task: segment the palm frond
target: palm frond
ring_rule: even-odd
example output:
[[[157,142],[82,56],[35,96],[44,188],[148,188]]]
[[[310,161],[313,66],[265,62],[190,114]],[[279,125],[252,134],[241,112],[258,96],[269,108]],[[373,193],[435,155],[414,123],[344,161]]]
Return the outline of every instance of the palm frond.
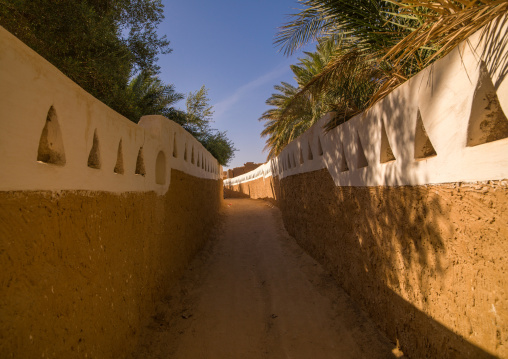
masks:
[[[414,75],[417,71],[408,71],[408,63],[417,60],[421,60],[416,69],[421,70],[437,59],[449,53],[458,45],[480,29],[508,12],[508,1],[504,0],[498,1],[491,1],[485,0],[481,2],[460,0],[455,3],[444,0],[439,0],[435,2],[405,0],[398,5],[428,18],[419,28],[408,35],[387,51],[379,61],[389,63],[393,66],[392,76],[386,79],[369,101],[368,109],[386,96],[410,77]],[[422,13],[422,7],[433,12]],[[422,52],[426,52],[426,56],[419,56]]]
[[[288,55],[311,41],[319,40],[315,52],[306,52],[299,64],[291,65],[298,87],[283,84],[274,87],[279,93],[272,96],[266,103],[275,108],[266,111],[260,119],[267,121],[261,136],[266,136],[270,156],[276,155],[293,139],[328,111],[334,111],[336,116],[324,126],[328,130],[333,128],[372,106],[400,85],[437,59],[447,54],[456,46],[482,27],[508,12],[508,0],[298,0],[304,9],[292,15],[289,22],[279,29],[275,43]]]

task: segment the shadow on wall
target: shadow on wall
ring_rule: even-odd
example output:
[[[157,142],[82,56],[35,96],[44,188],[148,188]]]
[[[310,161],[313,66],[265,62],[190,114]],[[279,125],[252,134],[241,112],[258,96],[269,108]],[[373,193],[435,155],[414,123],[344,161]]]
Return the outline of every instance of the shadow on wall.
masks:
[[[508,234],[506,228],[506,191],[491,195],[451,185],[390,188],[336,187],[326,169],[283,179],[280,205],[287,230],[309,252],[330,270],[344,289],[366,310],[394,342],[400,343],[402,350],[411,357],[470,358],[493,358],[486,350],[494,352],[503,345],[506,340],[501,333],[506,333],[506,324],[495,312],[504,310],[502,296],[506,287],[506,275],[493,264],[502,262],[508,251],[504,239]],[[489,210],[489,205],[500,210]],[[496,222],[486,226],[495,218]]]
[[[409,357],[474,358],[508,357],[508,303],[506,296],[508,285],[505,264],[508,254],[508,183],[487,181],[472,184],[448,183],[455,180],[501,178],[506,162],[508,122],[502,108],[508,101],[503,79],[508,71],[508,60],[504,55],[508,38],[497,39],[498,28],[506,26],[506,17],[484,33],[484,39],[493,43],[484,55],[485,61],[478,61],[477,56],[456,51],[431,66],[429,70],[399,88],[368,112],[325,134],[308,132],[287,146],[278,160],[275,172],[285,176],[280,182],[280,191],[274,190],[263,177],[229,188],[255,198],[274,196],[278,200],[287,230],[302,246],[330,269],[347,292],[362,306]],[[311,152],[312,139],[317,139],[317,151]],[[279,183],[275,178],[270,185]]]
[[[242,192],[238,190],[235,190],[226,186],[224,188],[224,198],[249,198],[249,195]]]
[[[0,358],[31,358],[42,357],[70,358],[81,357],[110,358],[125,358],[138,345],[139,331],[156,308],[156,303],[171,293],[171,288],[191,259],[210,237],[218,220],[220,205],[220,182],[213,180],[196,178],[174,169],[171,173],[171,186],[165,196],[158,196],[155,192],[117,194],[105,192],[75,191],[24,191],[0,192],[0,217],[3,224],[0,229],[0,280],[2,291],[0,298]]]
[[[264,199],[270,200],[274,204],[279,197],[280,187],[278,177],[270,177],[265,178],[264,177],[234,185],[225,185],[224,190],[225,198],[241,198]]]
[[[399,343],[403,351],[411,357],[470,358],[493,358],[492,352],[504,358],[508,353],[505,349],[508,342],[508,323],[506,316],[496,314],[508,311],[505,294],[508,283],[504,269],[494,264],[504,262],[508,254],[508,239],[507,188],[504,182],[466,185],[460,183],[416,186],[400,186],[354,187],[352,183],[337,187],[327,169],[282,178],[280,203],[286,228],[299,243],[330,270],[348,293],[363,306],[393,341]],[[398,98],[393,96],[385,99],[381,116],[390,119],[392,135],[400,142],[417,143],[414,132],[405,131],[398,125],[412,116],[426,116],[412,103],[404,103],[405,96]],[[392,153],[390,161],[386,161],[386,176],[402,182],[410,169],[388,165],[404,156],[417,158],[417,149],[404,153]],[[355,154],[356,160],[361,157],[363,164],[349,157],[343,171],[356,171],[365,183],[370,183],[367,157]],[[328,161],[338,161],[342,156],[338,150],[328,156]],[[428,87],[437,97],[436,83],[423,83],[421,87]],[[434,146],[434,153],[439,157],[440,147]],[[375,137],[378,133],[369,133],[364,135]],[[411,94],[406,98],[415,98],[418,94]],[[364,141],[365,146],[370,146],[371,141]],[[431,156],[420,161],[432,161]],[[366,153],[375,151],[365,147]],[[371,132],[377,127],[371,126]]]
[[[492,74],[496,74],[496,80],[494,83],[495,90],[499,90],[500,85],[505,78],[508,72],[508,57],[505,56],[508,46],[508,37],[504,36],[501,30],[508,22],[508,17],[500,17],[489,26],[485,27],[481,34],[481,41],[487,44],[483,49],[481,56],[485,61]]]

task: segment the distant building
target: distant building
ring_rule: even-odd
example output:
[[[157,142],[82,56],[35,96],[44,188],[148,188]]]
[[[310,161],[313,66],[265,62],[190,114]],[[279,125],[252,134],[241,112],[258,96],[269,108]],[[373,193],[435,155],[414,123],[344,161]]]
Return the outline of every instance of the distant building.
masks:
[[[228,169],[227,174],[227,178],[233,178],[241,175],[251,171],[257,168],[262,165],[264,164],[262,163],[258,163],[258,164],[251,162],[247,162],[241,167],[237,167],[232,169]]]

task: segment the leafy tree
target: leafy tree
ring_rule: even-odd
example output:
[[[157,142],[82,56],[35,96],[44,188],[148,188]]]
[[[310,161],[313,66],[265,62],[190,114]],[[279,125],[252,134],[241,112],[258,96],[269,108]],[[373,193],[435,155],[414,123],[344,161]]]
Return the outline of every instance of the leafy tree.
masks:
[[[130,98],[126,93],[130,77],[138,72],[158,73],[157,54],[170,52],[169,43],[165,37],[159,37],[156,32],[157,25],[163,20],[163,6],[160,0],[0,0],[0,24],[54,65],[88,92],[120,113],[128,115]],[[130,120],[139,120],[130,116]]]
[[[235,149],[232,141],[228,139],[225,131],[221,132],[211,128],[213,112],[213,106],[209,105],[208,90],[205,86],[194,92],[189,93],[186,99],[186,107],[187,111],[176,110],[173,105],[185,97],[181,94],[175,92],[173,85],[164,85],[161,80],[146,72],[141,72],[139,75],[132,79],[128,87],[129,95],[131,99],[129,110],[130,115],[134,118],[139,118],[146,114],[160,114],[178,123],[194,136],[224,167],[234,156]]]
[[[231,141],[227,139],[226,133],[211,129],[210,125],[213,113],[212,108],[209,104],[208,91],[204,86],[187,97],[187,112],[175,109],[173,105],[184,97],[176,92],[173,85],[164,84],[158,76],[160,69],[157,64],[158,54],[170,53],[169,43],[165,36],[160,37],[155,30],[163,19],[163,6],[160,0],[0,0],[0,24],[49,61],[88,92],[118,112],[137,123],[143,115],[162,115],[180,124],[189,131],[225,166],[233,156],[235,150]]]
[[[231,159],[234,158],[234,153],[236,150],[232,141],[228,139],[226,135],[226,131],[221,132],[216,130],[209,131],[200,138],[200,141],[203,145],[218,161],[222,166],[227,166]]]
[[[203,85],[199,90],[189,93],[186,100],[186,108],[184,128],[196,137],[211,154],[218,160],[221,165],[226,166],[233,157],[236,150],[233,143],[227,138],[226,133],[211,128],[213,112],[213,106],[209,105],[208,89]]]
[[[209,103],[210,99],[208,97],[208,89],[203,85],[199,90],[189,93],[186,99],[186,107],[187,127],[191,133],[195,133],[197,135],[208,130],[214,113],[213,108]]]

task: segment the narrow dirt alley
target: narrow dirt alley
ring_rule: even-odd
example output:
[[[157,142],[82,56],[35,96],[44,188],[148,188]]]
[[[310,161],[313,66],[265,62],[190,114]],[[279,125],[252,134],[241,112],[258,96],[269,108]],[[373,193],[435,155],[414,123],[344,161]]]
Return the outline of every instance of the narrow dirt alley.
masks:
[[[141,358],[378,358],[393,358],[400,355],[362,311],[357,308],[343,291],[315,260],[306,254],[284,230],[279,210],[265,201],[246,199],[228,199],[226,212],[223,218],[222,231],[196,258],[174,289],[174,295],[160,304],[148,327],[143,333],[139,349],[134,357]]]

